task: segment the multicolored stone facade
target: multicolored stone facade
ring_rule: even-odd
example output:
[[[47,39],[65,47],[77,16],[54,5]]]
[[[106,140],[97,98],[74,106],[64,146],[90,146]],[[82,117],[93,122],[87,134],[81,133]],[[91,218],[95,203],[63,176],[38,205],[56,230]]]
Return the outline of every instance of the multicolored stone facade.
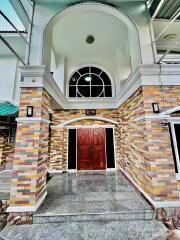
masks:
[[[146,139],[144,147],[145,149],[145,159],[149,166],[149,176],[152,182],[152,190],[151,195],[153,199],[157,201],[161,200],[178,201],[180,198],[179,185],[180,181],[176,180],[174,164],[169,130],[168,125],[163,125],[162,122],[157,120],[158,121],[146,121]],[[143,89],[144,104],[145,114],[152,114],[152,102],[158,102],[160,105],[162,111],[164,111],[180,105],[180,86],[144,86]]]
[[[10,204],[10,208],[15,207],[21,207],[25,206],[27,207],[36,206],[40,200],[40,199],[44,197],[46,193],[46,179],[48,156],[48,148],[49,126],[49,115],[50,97],[48,93],[42,88],[22,88],[21,93],[20,106],[20,110],[17,129],[15,152],[14,160],[13,165],[13,174],[11,186]],[[26,118],[26,109],[29,105],[34,107],[34,113],[33,117]]]
[[[154,114],[152,108],[152,103],[157,102],[161,105],[161,111],[180,105],[180,86],[143,86],[137,91],[122,105],[118,109],[112,110],[97,110],[96,117],[104,117],[118,122],[118,124],[114,126],[116,154],[116,167],[125,171],[144,191],[150,195],[153,200],[158,201],[178,201],[180,197],[179,190],[179,181],[177,181],[176,177],[169,130],[168,126],[162,124],[162,120],[150,121],[151,120],[136,121],[136,119],[145,115],[150,115]],[[51,170],[67,170],[67,165],[68,155],[67,151],[68,147],[68,128],[64,127],[58,128],[52,128],[51,130],[50,149],[50,159],[48,168]],[[85,110],[58,110],[54,112],[52,119],[52,126],[56,126],[70,120],[85,116]],[[68,127],[74,126],[93,125],[106,125],[106,122],[93,120],[81,120],[68,125]]]
[[[168,126],[162,124],[162,120],[145,120],[136,122],[135,119],[145,114],[148,115],[153,114],[152,105],[153,102],[158,102],[162,108],[162,111],[180,105],[180,86],[171,87],[169,86],[163,86],[164,90],[159,86],[144,86],[139,90],[119,108],[119,117],[124,124],[120,129],[120,141],[116,142],[121,151],[120,158],[117,160],[122,169],[146,192],[156,201],[179,201],[180,196],[178,187],[179,183],[176,179],[175,170],[172,151],[169,130]]]
[[[68,169],[68,165],[67,161],[68,157],[68,130],[66,127],[54,128],[53,127],[63,123],[69,120],[81,118],[79,117],[87,117],[85,113],[85,110],[58,110],[53,113],[52,118],[50,145],[50,158],[49,165],[48,167],[50,171],[55,170],[66,170]],[[75,121],[74,123],[68,124],[68,127],[81,126],[85,126],[90,125],[88,126],[108,125],[112,125],[114,128],[113,124],[108,123],[103,121],[95,120],[88,119],[88,120]],[[96,113],[96,117],[105,118],[116,121],[118,121],[118,114],[117,110],[97,110]]]
[[[152,102],[158,102],[163,111],[171,108],[180,105],[180,86],[163,86],[143,86],[136,91],[128,100],[117,109],[107,109],[97,110],[95,118],[93,119],[86,116],[85,110],[56,110],[52,115],[51,130],[49,135],[49,117],[50,97],[46,90],[42,88],[22,88],[21,95],[19,120],[18,120],[15,155],[13,165],[13,176],[11,190],[10,207],[35,207],[45,197],[46,191],[46,177],[47,167],[49,171],[59,171],[68,169],[68,128],[74,127],[93,126],[110,126],[114,127],[115,139],[116,163],[116,168],[124,171],[129,176],[155,201],[179,201],[180,196],[179,191],[180,184],[176,177],[168,126],[163,124],[161,120],[149,120],[143,119],[137,122],[137,118],[149,115],[156,115],[152,110]],[[26,108],[30,105],[34,107],[34,115],[31,119],[26,117]],[[11,221],[18,216],[24,216],[18,213],[10,215]],[[87,118],[79,121],[82,116]],[[68,123],[69,119],[74,121]],[[109,119],[109,122],[102,119]]]

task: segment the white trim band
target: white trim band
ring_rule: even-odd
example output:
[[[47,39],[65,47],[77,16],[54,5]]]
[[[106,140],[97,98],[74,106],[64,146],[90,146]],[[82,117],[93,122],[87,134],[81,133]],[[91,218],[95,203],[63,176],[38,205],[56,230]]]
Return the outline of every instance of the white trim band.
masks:
[[[180,106],[176,106],[176,107],[171,108],[158,114],[148,115],[144,115],[140,117],[134,119],[135,122],[139,121],[150,120],[165,120],[169,122],[178,122],[180,121],[180,117],[172,117],[169,115],[178,111],[180,111]]]
[[[165,115],[167,116],[163,115],[157,114],[159,115],[145,115],[138,118],[135,118],[134,120],[135,122],[148,120],[153,121],[162,120],[166,120],[168,122],[180,122],[180,117],[171,117],[167,115]]]
[[[73,126],[65,126],[61,128],[74,129],[85,128],[83,129],[92,128],[104,128],[102,129],[109,128],[113,128],[116,126],[112,125],[77,125]]]
[[[180,111],[180,106],[176,106],[176,107],[171,108],[159,114],[159,115],[163,115],[163,116],[174,113],[178,111]]]
[[[47,193],[46,191],[35,206],[11,206],[7,208],[6,212],[10,213],[14,213],[29,212],[36,212],[41,205],[45,199],[47,195]]]
[[[145,197],[155,208],[162,208],[171,207],[169,208],[174,207],[180,207],[180,201],[154,201],[149,194],[144,191],[129,175],[121,168],[120,169],[123,173],[137,188]]]
[[[27,117],[23,118],[16,118],[16,121],[19,122],[41,122],[49,124],[52,123],[50,121],[44,118],[38,117]]]

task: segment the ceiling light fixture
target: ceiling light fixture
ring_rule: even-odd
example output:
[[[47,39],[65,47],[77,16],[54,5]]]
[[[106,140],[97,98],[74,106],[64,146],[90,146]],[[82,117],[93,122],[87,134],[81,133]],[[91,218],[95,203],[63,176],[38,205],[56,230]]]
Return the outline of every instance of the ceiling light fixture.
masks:
[[[85,81],[89,82],[93,79],[89,76],[87,76],[86,78],[85,76]]]
[[[95,37],[92,35],[88,35],[86,38],[86,42],[89,44],[91,44],[95,41]]]

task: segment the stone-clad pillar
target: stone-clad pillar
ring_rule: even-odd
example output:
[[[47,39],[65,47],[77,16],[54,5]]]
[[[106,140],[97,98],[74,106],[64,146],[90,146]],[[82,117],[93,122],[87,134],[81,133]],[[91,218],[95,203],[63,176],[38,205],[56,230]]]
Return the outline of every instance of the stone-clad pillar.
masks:
[[[9,222],[13,223],[13,219],[30,213],[35,212],[45,198],[47,193],[46,190],[46,180],[48,156],[49,121],[50,96],[43,86],[42,86],[44,75],[37,72],[32,72],[30,69],[22,73],[24,79],[21,84],[20,104],[19,115],[17,119],[17,130],[14,161],[13,164],[13,172],[10,197],[10,205],[7,211],[11,213],[9,217]],[[27,109],[27,106],[33,106],[33,117],[27,117],[26,113]],[[23,217],[25,222],[27,220]]]
[[[2,130],[0,130],[0,171],[4,170],[5,166],[5,160],[4,156],[5,146],[5,139],[7,134],[6,131]]]

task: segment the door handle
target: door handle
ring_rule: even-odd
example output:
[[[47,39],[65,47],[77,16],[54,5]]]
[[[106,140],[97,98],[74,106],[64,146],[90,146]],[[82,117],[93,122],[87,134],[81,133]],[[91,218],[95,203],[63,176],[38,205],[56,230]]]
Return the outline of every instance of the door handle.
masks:
[[[90,145],[92,146],[89,146],[88,153],[90,157],[93,157],[95,153],[95,151],[94,146]]]

